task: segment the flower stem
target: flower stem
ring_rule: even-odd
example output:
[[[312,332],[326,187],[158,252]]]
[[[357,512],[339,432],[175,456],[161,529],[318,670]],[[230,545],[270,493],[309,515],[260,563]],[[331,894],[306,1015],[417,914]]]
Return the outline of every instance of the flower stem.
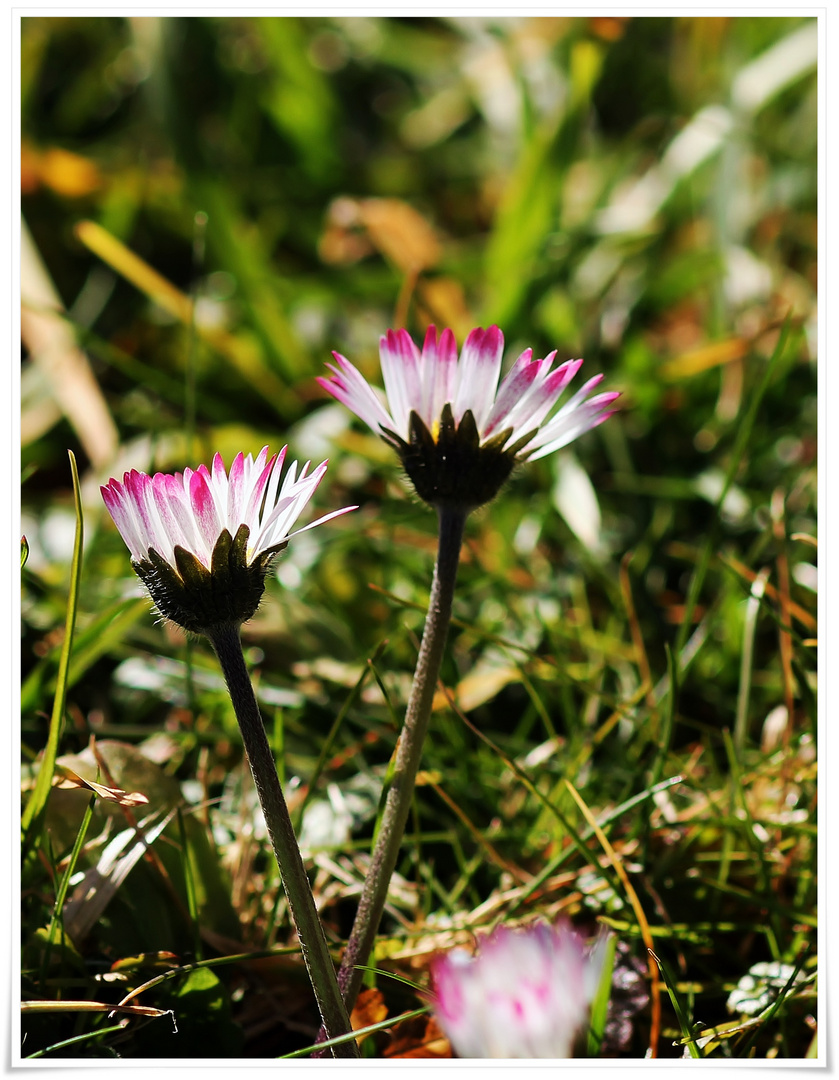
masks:
[[[374,944],[409,813],[448,631],[466,512],[441,506],[438,510],[439,522],[439,541],[428,611],[403,727],[397,746],[394,769],[384,808],[374,849],[355,920],[339,972],[338,979],[348,1009],[352,1008],[359,990],[363,973],[356,966],[366,964]]]
[[[212,627],[207,636],[217,655],[229,690],[291,912],[324,1027],[331,1037],[342,1036],[351,1030],[348,1013],[341,995],[325,935],[316,908],[261,716],[244,660],[238,626],[232,624]],[[334,1056],[358,1057],[358,1049],[354,1039],[332,1048]]]

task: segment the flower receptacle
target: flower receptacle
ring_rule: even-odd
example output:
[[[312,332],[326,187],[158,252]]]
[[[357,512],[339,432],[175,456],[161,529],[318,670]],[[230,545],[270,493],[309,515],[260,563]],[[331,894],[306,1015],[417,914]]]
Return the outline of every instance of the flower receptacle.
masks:
[[[227,529],[223,530],[215,544],[209,570],[194,554],[177,545],[174,550],[175,567],[153,549],[149,549],[147,559],[133,562],[134,568],[146,587],[160,614],[190,632],[203,635],[216,626],[230,624],[237,626],[254,616],[264,592],[265,579],[274,558],[287,544],[282,543],[257,555],[251,563],[247,563],[247,547],[250,531],[247,525],[241,525],[233,539]]]

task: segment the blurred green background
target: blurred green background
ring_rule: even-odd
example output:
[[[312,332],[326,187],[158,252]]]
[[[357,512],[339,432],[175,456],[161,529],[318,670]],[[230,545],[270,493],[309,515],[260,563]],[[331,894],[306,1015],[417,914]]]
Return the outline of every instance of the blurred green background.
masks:
[[[22,584],[23,782],[27,790],[47,735],[66,609],[74,517],[67,449],[80,461],[86,548],[61,750],[93,779],[92,733],[127,790],[155,789],[158,806],[182,808],[161,841],[167,872],[141,861],[86,932],[45,959],[41,937],[78,821],[50,800],[47,825],[24,872],[24,998],[103,996],[95,977],[128,955],[165,950],[182,959],[256,950],[289,938],[230,707],[208,650],[153,622],[97,486],[128,468],[169,470],[289,442],[291,458],[331,461],[315,510],[358,502],[360,509],[292,543],[245,638],[278,759],[303,816],[304,847],[335,944],[347,936],[381,783],[413,668],[434,555],[435,516],[411,496],[391,452],[314,383],[335,348],[378,383],[377,339],[389,326],[453,326],[460,342],[471,327],[497,322],[505,332],[507,364],[524,348],[586,358],[579,380],[604,371],[604,389],[621,389],[620,413],[565,451],[519,470],[501,496],[469,523],[444,681],[491,748],[441,699],[381,953],[422,985],[429,952],[494,921],[543,914],[611,918],[621,937],[626,972],[647,960],[631,907],[593,839],[589,862],[572,840],[586,825],[561,782],[568,778],[599,816],[676,774],[684,779],[610,822],[609,840],[628,865],[687,1014],[707,1025],[743,1020],[728,995],[754,964],[801,965],[809,982],[766,1022],[707,1045],[703,1054],[797,1056],[813,1050],[815,935],[816,274],[817,24],[813,18],[221,17],[22,18],[22,527],[30,550]],[[174,979],[140,1000],[190,1016],[176,1045],[161,1020],[98,1036],[105,1020],[62,1014],[27,1020],[29,1049],[84,1035],[63,1053],[185,1056],[274,1055],[311,1040],[313,1019],[289,987],[302,978],[296,964],[255,975],[252,966]],[[625,1005],[612,1053],[639,1057],[650,1040],[650,1009]],[[664,1055],[681,1031],[662,988]],[[105,840],[84,852],[82,865],[97,866]]]

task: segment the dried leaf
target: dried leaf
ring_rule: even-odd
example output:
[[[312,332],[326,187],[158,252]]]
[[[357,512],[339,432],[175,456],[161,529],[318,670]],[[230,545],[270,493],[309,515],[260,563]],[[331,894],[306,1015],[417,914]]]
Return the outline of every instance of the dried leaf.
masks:
[[[51,393],[69,421],[91,461],[97,467],[103,467],[111,462],[117,450],[119,439],[117,430],[104,397],[86,356],[78,347],[69,324],[61,315],[62,304],[26,223],[21,222],[21,336],[34,362],[42,371]]]
[[[63,779],[55,786],[62,789],[85,788],[93,792],[102,799],[115,802],[122,806],[130,807],[148,804],[149,800],[146,796],[139,792],[128,793],[118,788],[110,788],[85,779],[67,767],[59,765],[57,767],[63,774]]]
[[[103,912],[135,865],[164,830],[176,814],[174,810],[150,828],[148,820],[141,822],[138,829],[132,828],[124,830],[111,840],[103,852],[96,867],[87,871],[83,879],[75,888],[64,909],[64,927],[67,934],[74,943],[81,943],[99,921]]]
[[[145,952],[135,956],[125,957],[113,962],[110,969],[112,973],[141,969],[162,970],[167,970],[178,965],[179,959],[177,955],[168,951],[155,951],[151,952]]]
[[[376,247],[403,271],[415,271],[431,267],[438,262],[442,254],[441,245],[431,225],[412,207],[398,199],[366,199],[359,204],[361,219]]]
[[[493,699],[508,685],[521,681],[521,673],[516,666],[504,666],[490,661],[483,664],[479,664],[456,686],[455,699],[458,705],[464,712],[468,712]],[[438,691],[434,699],[434,709],[442,709],[449,707],[449,697],[442,691]]]
[[[441,244],[433,228],[420,213],[408,204],[398,199],[371,199],[359,200],[343,197],[334,201],[331,205],[326,229],[320,241],[320,255],[325,262],[344,264],[353,263],[370,253],[375,248],[403,272],[416,272],[435,265],[442,256]]]
[[[386,1019],[388,1012],[382,993],[376,988],[369,988],[361,991],[351,1014],[351,1025],[353,1030],[358,1030],[381,1022]],[[370,1036],[369,1035],[360,1037],[359,1042]]]
[[[453,1057],[450,1043],[433,1018],[429,1016],[413,1017],[400,1023],[393,1030],[391,1042],[382,1055],[386,1058],[426,1058],[449,1059]]]
[[[43,183],[59,195],[69,198],[81,197],[91,194],[102,186],[103,178],[96,164],[84,157],[61,148],[53,147],[41,152],[25,140],[21,146],[21,191],[26,194],[33,192]]]
[[[41,156],[39,172],[41,181],[58,194],[70,198],[83,197],[96,191],[102,184],[102,176],[95,163],[79,155],[57,147],[46,150]]]

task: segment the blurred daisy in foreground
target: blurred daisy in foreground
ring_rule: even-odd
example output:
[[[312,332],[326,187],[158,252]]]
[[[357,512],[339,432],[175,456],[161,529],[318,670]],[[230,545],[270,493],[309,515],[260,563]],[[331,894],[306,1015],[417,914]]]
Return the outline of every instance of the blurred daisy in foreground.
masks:
[[[603,966],[605,937],[598,938],[593,948],[586,948],[577,933],[563,922],[552,926],[540,923],[523,930],[498,929],[482,943],[475,957],[460,947],[435,958],[431,967],[434,998],[432,1004],[437,1021],[460,1058],[571,1058],[576,1044],[587,1032],[590,1009],[600,983]]]
[[[449,505],[470,509],[493,499],[517,462],[537,459],[560,449],[611,416],[618,392],[593,393],[604,377],[596,374],[558,409],[554,408],[584,362],[571,359],[554,368],[556,350],[535,361],[529,348],[522,353],[499,385],[504,339],[498,326],[471,330],[458,357],[454,333],[447,328],[438,336],[435,326],[429,326],[421,352],[406,330],[390,330],[380,338],[380,358],[386,394],[385,403],[350,361],[336,352],[331,376],[318,378],[318,382],[396,449],[419,496],[434,506]]]

